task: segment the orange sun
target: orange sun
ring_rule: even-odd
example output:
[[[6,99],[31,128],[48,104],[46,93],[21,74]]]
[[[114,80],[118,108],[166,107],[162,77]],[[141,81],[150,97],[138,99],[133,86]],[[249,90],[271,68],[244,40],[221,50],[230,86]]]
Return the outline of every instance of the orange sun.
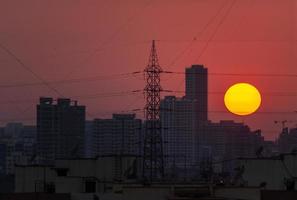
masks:
[[[226,92],[224,98],[224,102],[226,107],[230,112],[235,114],[238,115],[249,115],[255,112],[259,107],[261,103],[261,97],[260,93],[256,87],[250,84],[246,83],[239,83],[232,85]]]

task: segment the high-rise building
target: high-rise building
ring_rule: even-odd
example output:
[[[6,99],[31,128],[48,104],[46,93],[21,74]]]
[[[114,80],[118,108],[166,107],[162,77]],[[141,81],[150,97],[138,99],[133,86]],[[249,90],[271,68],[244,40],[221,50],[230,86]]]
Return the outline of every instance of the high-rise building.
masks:
[[[185,70],[185,96],[178,98],[174,96],[166,96],[161,102],[161,120],[163,128],[163,136],[164,144],[163,144],[166,163],[166,173],[173,174],[176,176],[185,177],[194,177],[192,172],[198,170],[192,170],[192,166],[196,165],[199,161],[199,142],[201,140],[198,127],[207,122],[207,100],[208,102],[207,93],[208,88],[207,69],[202,65],[193,65]]]
[[[161,120],[163,128],[162,132],[164,140],[164,150],[167,175],[173,174],[177,178],[186,178],[190,179],[203,177],[212,167],[212,162],[218,162],[227,159],[231,159],[239,157],[251,157],[256,156],[256,151],[262,147],[264,141],[260,131],[252,132],[249,127],[241,123],[237,123],[233,121],[221,121],[218,123],[214,123],[208,120],[207,111],[208,113],[208,93],[207,79],[208,73],[206,68],[201,65],[194,65],[186,69],[186,93],[184,97],[166,96],[161,102]],[[220,167],[216,164],[217,171],[232,170],[233,164],[225,163]]]
[[[186,87],[185,98],[190,100],[194,100],[196,101],[195,106],[196,106],[195,111],[197,114],[197,120],[200,121],[207,121],[208,117],[207,118],[208,106],[208,70],[202,65],[192,65],[191,67],[187,68],[186,67],[185,83]]]
[[[66,158],[81,157],[83,154],[83,144],[85,128],[85,106],[78,105],[76,101],[72,101],[69,99],[62,98],[58,98],[56,101],[51,98],[42,98],[37,106],[37,140],[38,156],[41,163],[51,163],[57,158]]]
[[[198,124],[196,120],[196,114],[194,111],[196,100],[192,100],[183,98],[178,98],[174,96],[166,96],[161,102],[161,119],[163,130],[163,144],[165,159],[165,172],[167,176],[171,174],[184,177],[188,175],[187,173],[191,171],[190,169],[193,164],[197,162],[198,154],[197,139],[198,141],[197,128]]]
[[[93,144],[93,156],[121,155],[140,155],[141,147],[141,120],[135,118],[135,114],[113,114],[112,119],[95,119],[93,123],[93,138],[92,136]]]
[[[115,166],[117,166],[115,170],[116,177],[120,177],[123,171],[122,159],[127,156],[136,158],[134,164],[137,169],[137,173],[136,176],[140,177],[141,170],[141,166],[142,140],[142,121],[135,118],[135,114],[113,114],[112,119],[95,119],[93,122],[92,151],[93,157],[114,157]]]

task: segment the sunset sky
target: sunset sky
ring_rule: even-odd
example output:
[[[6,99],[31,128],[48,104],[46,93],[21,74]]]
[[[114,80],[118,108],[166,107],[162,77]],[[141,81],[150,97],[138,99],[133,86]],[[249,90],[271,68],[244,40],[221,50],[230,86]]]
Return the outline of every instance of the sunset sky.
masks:
[[[275,120],[290,120],[289,127],[296,127],[297,120],[297,81],[297,45],[296,24],[297,1],[293,0],[104,0],[25,0],[0,0],[0,7],[0,88],[1,92],[0,109],[0,121],[2,125],[10,121],[22,121],[27,124],[35,124],[35,106],[40,96],[59,96],[54,90],[66,97],[74,97],[79,103],[87,106],[88,118],[97,117],[110,117],[111,113],[144,108],[144,99],[141,93],[132,94],[131,91],[143,89],[145,83],[141,74],[130,75],[133,71],[141,71],[147,65],[151,41],[155,39],[161,68],[168,71],[183,72],[185,67],[195,64],[203,64],[209,69],[209,118],[214,121],[231,119],[248,124],[253,130],[261,128],[266,139],[275,139],[281,128],[281,124],[274,124]],[[239,117],[227,112],[223,102],[224,93],[228,87],[237,82],[247,82],[256,86],[262,94],[262,104],[257,113],[246,117]],[[184,91],[184,74],[163,74],[162,85],[165,90]],[[182,96],[180,92],[162,94]],[[285,76],[274,76],[270,74],[280,74]],[[143,113],[139,112],[138,116],[143,118]],[[49,84],[42,84],[43,80]]]

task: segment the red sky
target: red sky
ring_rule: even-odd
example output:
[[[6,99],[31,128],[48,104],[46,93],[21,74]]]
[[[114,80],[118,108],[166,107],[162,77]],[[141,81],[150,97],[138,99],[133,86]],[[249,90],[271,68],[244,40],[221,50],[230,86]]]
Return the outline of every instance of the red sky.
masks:
[[[281,128],[281,124],[274,124],[274,120],[291,120],[290,127],[295,127],[297,123],[297,114],[293,112],[297,107],[296,77],[248,76],[231,76],[213,75],[213,73],[268,74],[297,74],[296,59],[296,11],[297,1],[293,0],[130,0],[117,0],[106,1],[92,0],[49,0],[45,1],[31,0],[22,1],[16,0],[1,0],[0,5],[0,44],[7,48],[30,69],[48,82],[70,79],[100,76],[100,80],[61,84],[50,84],[65,96],[76,96],[80,103],[86,105],[91,116],[100,117],[110,117],[112,112],[129,110],[144,107],[142,94],[107,97],[96,95],[92,99],[89,95],[114,92],[122,92],[143,89],[144,83],[141,76],[120,77],[107,75],[126,73],[142,70],[147,65],[151,39],[157,40],[157,47],[161,67],[165,70],[174,71],[184,71],[185,67],[196,63],[205,65],[209,70],[209,92],[223,92],[232,84],[238,82],[248,82],[256,86],[262,94],[262,105],[258,113],[244,118],[227,113],[209,112],[210,120],[231,119],[245,122],[253,129],[262,129],[265,137],[269,139],[275,138]],[[58,96],[53,91],[43,85],[20,87],[2,87],[5,85],[41,82],[24,68],[10,55],[0,48],[0,88],[2,97],[0,101],[0,120],[3,125],[8,121],[23,121],[27,123],[35,123],[35,106],[39,96]],[[162,80],[163,89],[171,90],[184,90],[183,75],[163,75]],[[209,111],[226,111],[223,102],[223,94],[209,94]]]

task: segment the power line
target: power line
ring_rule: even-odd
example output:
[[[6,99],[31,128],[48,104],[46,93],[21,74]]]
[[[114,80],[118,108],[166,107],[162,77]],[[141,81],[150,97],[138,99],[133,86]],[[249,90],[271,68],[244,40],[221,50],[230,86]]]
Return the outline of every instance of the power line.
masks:
[[[10,50],[2,44],[0,42],[0,48],[1,48],[16,60],[20,65],[21,66],[26,70],[32,74],[35,78],[41,81],[41,83],[47,87],[59,96],[62,97],[64,97],[64,95],[58,91],[55,87],[52,86],[45,80],[36,73],[29,67],[19,58]],[[86,112],[87,115],[91,117],[93,116],[88,112]]]
[[[215,30],[209,39],[208,39],[206,44],[202,50],[198,57],[195,61],[199,59],[200,59],[200,58],[206,50],[208,46],[210,41],[213,39],[217,32],[219,28],[223,23],[226,18],[229,14],[232,8],[236,1],[237,0],[234,0],[231,4],[231,5],[224,16],[222,18],[218,25],[215,29]],[[224,3],[220,9],[219,9],[217,13],[214,17],[210,22],[216,18],[224,7]],[[181,86],[184,81],[183,79],[179,84],[179,87],[181,87]],[[208,25],[207,23],[207,25],[206,28]]]
[[[81,95],[69,96],[68,98],[88,99],[104,98],[115,97],[119,97],[133,95],[137,94],[143,91],[139,90],[132,90],[130,91],[113,92],[99,93],[87,94]],[[8,101],[4,101],[0,102],[0,104],[9,104],[22,103],[37,102],[37,99],[33,98],[35,99],[12,100]]]
[[[31,83],[32,86],[33,85],[44,85],[54,92],[59,96],[64,97],[64,95],[58,91],[55,87],[52,86],[46,81],[36,73],[19,58],[10,50],[2,44],[0,44],[0,48],[1,48],[16,60],[16,62],[20,64],[24,69],[32,74],[36,79],[40,80],[40,82],[38,83]],[[89,80],[87,81],[94,80],[94,77],[86,79],[76,79],[60,81],[59,83],[72,82],[77,82],[84,81]],[[134,75],[138,73],[139,72],[131,72],[133,73],[114,74],[109,76],[108,78],[110,78],[113,76],[125,76],[133,74]],[[126,93],[127,92],[120,92],[122,93],[112,94],[103,94],[106,97],[108,97],[108,95],[115,96],[120,96]],[[98,93],[97,95],[94,96],[94,95],[87,97],[90,98],[94,98],[98,97]],[[2,87],[13,87],[13,85],[7,85],[6,86],[2,85]],[[88,112],[86,112],[87,115],[92,117],[92,115]],[[101,95],[100,93],[99,97],[102,97],[102,93]],[[95,77],[95,79],[98,79],[98,77]],[[30,85],[30,84],[27,84],[27,86]],[[14,85],[14,86],[18,86],[16,85]],[[107,77],[106,75],[105,78]],[[132,91],[135,92],[137,91]]]
[[[292,111],[294,110],[290,111],[257,111],[253,114],[255,115],[256,114],[269,114],[267,115],[272,114],[289,114],[296,115],[296,111]],[[160,108],[160,111],[163,112],[170,112],[183,113],[186,111],[182,110],[175,110],[168,108]],[[228,114],[232,114],[232,113],[226,110],[208,110],[208,113],[213,113]],[[203,111],[195,111],[199,113],[200,112],[205,112]],[[247,116],[240,116],[243,117],[249,117]]]
[[[242,43],[240,42],[247,43],[255,43],[260,42],[258,43],[263,43],[267,42],[268,43],[272,42],[287,43],[297,42],[297,40],[288,40],[264,39],[214,39],[209,42],[211,43],[233,43],[231,42],[237,43],[235,42]],[[196,42],[205,42],[209,41],[205,39],[200,39],[194,36],[193,39],[157,39],[155,40],[159,43],[176,43],[174,44],[181,43],[187,43],[195,41]],[[150,42],[148,41],[139,42],[139,43],[140,44],[144,44]],[[138,44],[138,43],[134,43],[137,44]]]
[[[138,71],[137,71],[129,73],[111,74],[97,76],[93,76],[81,78],[66,79],[54,81],[47,81],[46,83],[49,85],[67,84],[88,82],[109,80],[122,79],[126,79],[128,78],[142,76],[142,72]],[[292,78],[297,78],[297,74],[281,74],[261,73],[208,73],[208,75],[213,76],[240,76],[261,77],[273,77],[277,78],[281,77]],[[46,84],[43,82],[24,82],[26,83],[5,84],[0,85],[0,88],[8,88],[19,87],[38,86]],[[167,74],[185,75],[185,72],[171,71],[164,71],[160,73]],[[190,74],[200,74],[198,73],[187,73]]]
[[[290,97],[291,96],[297,96],[297,93],[293,92],[262,92],[260,93],[266,96],[280,96],[278,97],[286,96]],[[212,91],[214,92],[209,92],[204,93],[202,92],[196,94],[207,95],[222,95],[226,93],[223,91]],[[162,92],[169,93],[180,93],[185,94],[185,91],[181,91],[177,90],[178,91],[172,90],[167,90]]]
[[[110,111],[101,111],[97,113],[92,113],[98,115],[102,115],[118,113],[135,113],[142,112],[142,110],[140,109],[137,108],[133,109],[126,110]],[[34,121],[37,119],[33,117],[25,117],[23,118],[0,118],[0,122],[7,122],[16,121],[14,122],[19,121]],[[94,117],[97,118],[99,117]]]
[[[205,45],[202,50],[198,56],[194,61],[194,62],[198,62],[198,61],[207,49],[210,43],[210,41],[212,41],[218,31],[220,27],[224,22],[227,17],[231,11],[237,0],[233,0],[230,6],[225,14],[221,19],[221,20],[218,24],[210,38],[208,39]]]
[[[104,98],[117,97],[132,96],[143,92],[139,90],[135,90],[133,91],[123,91],[117,92],[97,93],[80,95],[69,96],[68,98],[87,99],[99,99]],[[32,99],[22,99],[6,101],[0,101],[0,104],[10,104],[29,103],[34,102],[34,103],[38,102],[36,98]],[[260,93],[267,96],[286,97],[293,97],[297,96],[297,93],[293,93],[273,92],[269,92],[265,93]],[[162,91],[160,92],[171,93],[180,93],[184,94],[186,92],[184,91],[172,91],[166,90],[168,91]],[[225,93],[223,92],[208,92],[209,95],[222,95]],[[132,101],[131,105],[135,104]],[[204,93],[198,93],[201,94],[206,94]],[[139,98],[136,99],[139,100]]]
[[[63,98],[63,96],[57,89],[53,87],[46,81],[40,76],[36,73],[28,66],[18,57],[10,50],[2,44],[0,42],[0,48],[1,48],[12,57],[13,57],[15,61],[27,71],[33,75],[36,79],[40,80],[42,84],[49,88],[49,89],[53,91],[60,96],[62,96]]]
[[[208,73],[208,75],[215,76],[245,76],[258,77],[256,76],[263,77],[284,77],[288,78],[289,77],[293,78],[297,78],[297,74],[281,74],[263,73]],[[180,75],[186,74],[185,72],[173,71],[164,71],[161,73],[168,74],[182,74]],[[196,73],[186,73],[189,74],[201,74],[198,72]]]
[[[182,56],[184,56],[188,49],[190,49],[197,40],[197,39],[199,36],[201,34],[208,28],[219,15],[221,11],[222,11],[225,6],[225,3],[223,3],[220,7],[216,13],[205,25],[202,29],[202,30],[196,33],[193,38],[190,42],[188,46],[181,51],[167,66],[171,66],[175,64]],[[168,40],[157,40],[160,41],[170,41]],[[176,39],[175,41],[177,41]],[[180,43],[180,40],[179,41]]]
[[[146,2],[144,6],[126,20],[127,21],[123,24],[114,32],[103,42],[100,44],[100,48],[97,48],[90,53],[87,58],[84,59],[79,65],[79,66],[81,65],[90,59],[98,52],[100,52],[104,50],[104,46],[105,47],[113,41],[121,32],[123,30],[137,17],[139,18],[139,17],[143,12],[144,14],[144,10],[150,6],[152,2],[152,0],[148,0],[150,1]],[[68,73],[68,77],[72,75],[74,73],[75,69],[72,70],[72,71]]]
[[[139,72],[133,72],[131,73],[113,74],[105,75],[95,76],[80,78],[68,79],[53,81],[47,81],[48,84],[53,85],[67,84],[80,83],[98,81],[122,79],[125,79],[133,77],[137,77],[138,73]],[[28,87],[44,85],[44,82],[26,82],[28,83],[24,83],[6,84],[0,85],[0,88],[5,88],[24,87]]]

